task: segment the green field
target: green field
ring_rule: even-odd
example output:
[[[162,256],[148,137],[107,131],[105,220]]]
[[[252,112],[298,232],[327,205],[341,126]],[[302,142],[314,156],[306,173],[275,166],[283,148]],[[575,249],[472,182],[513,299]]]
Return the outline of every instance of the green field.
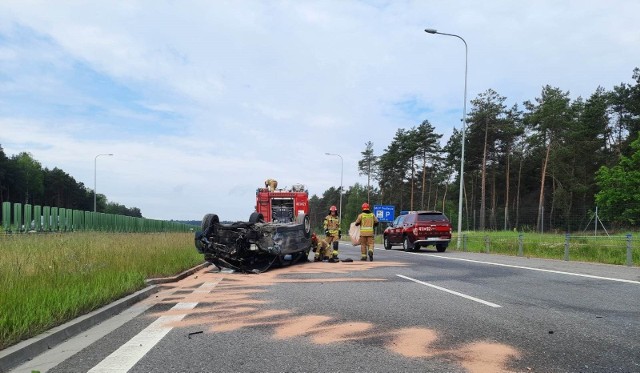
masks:
[[[89,233],[67,233],[63,234],[0,235],[0,323],[0,350],[27,338],[31,337],[145,287],[145,279],[176,274],[203,262],[203,257],[194,249],[192,233],[151,233],[147,234]]]

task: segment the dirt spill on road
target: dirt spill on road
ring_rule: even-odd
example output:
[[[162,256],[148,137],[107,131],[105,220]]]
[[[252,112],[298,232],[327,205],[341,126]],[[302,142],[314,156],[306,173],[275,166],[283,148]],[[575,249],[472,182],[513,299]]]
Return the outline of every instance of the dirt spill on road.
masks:
[[[382,341],[383,347],[396,354],[410,358],[426,358],[441,357],[455,361],[471,373],[485,373],[508,372],[507,364],[520,356],[519,350],[501,343],[479,341],[445,349],[439,347],[437,330],[419,327],[390,330],[369,322],[353,321],[340,322],[326,315],[301,315],[287,309],[264,309],[269,302],[254,296],[268,291],[268,287],[280,283],[302,282],[313,283],[367,281],[385,281],[379,278],[295,278],[296,275],[323,274],[331,273],[338,274],[367,270],[383,266],[405,266],[403,262],[360,262],[332,264],[314,263],[283,268],[256,275],[220,273],[205,269],[176,284],[173,290],[160,293],[159,297],[171,297],[170,303],[174,302],[180,290],[191,289],[192,293],[181,296],[179,302],[198,302],[199,306],[192,310],[171,310],[153,315],[189,314],[185,319],[170,325],[174,327],[185,327],[210,324],[209,332],[225,332],[254,327],[273,327],[273,338],[281,340],[304,336],[314,343],[323,344],[351,341]],[[208,293],[198,289],[210,289]]]
[[[429,346],[437,340],[437,334],[434,330],[423,328],[405,328],[392,332],[392,339],[386,344],[387,348],[398,354],[408,357],[418,358],[423,357],[431,357],[436,355],[435,351]]]

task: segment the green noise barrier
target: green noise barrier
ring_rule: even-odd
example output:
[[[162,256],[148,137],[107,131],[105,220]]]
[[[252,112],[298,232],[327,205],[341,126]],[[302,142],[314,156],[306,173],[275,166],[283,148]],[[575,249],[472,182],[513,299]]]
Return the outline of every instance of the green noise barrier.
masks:
[[[140,232],[188,232],[197,228],[187,224],[175,222],[88,211],[77,210],[55,207],[6,202],[2,202],[2,227],[5,233],[48,232],[100,231],[129,233]]]

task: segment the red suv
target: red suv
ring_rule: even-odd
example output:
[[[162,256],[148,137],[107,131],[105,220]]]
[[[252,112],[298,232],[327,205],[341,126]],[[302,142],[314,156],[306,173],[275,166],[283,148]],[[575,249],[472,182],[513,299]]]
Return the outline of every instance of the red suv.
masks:
[[[434,244],[438,252],[444,252],[450,242],[452,233],[452,227],[450,221],[442,212],[434,211],[416,211],[397,217],[391,225],[384,230],[383,236],[385,249],[389,250],[395,245],[401,245],[405,251],[416,251],[423,247]]]

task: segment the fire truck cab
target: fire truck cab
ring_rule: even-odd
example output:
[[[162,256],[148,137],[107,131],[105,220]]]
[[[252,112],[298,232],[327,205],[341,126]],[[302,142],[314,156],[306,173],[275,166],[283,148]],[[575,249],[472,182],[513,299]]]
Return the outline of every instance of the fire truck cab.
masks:
[[[256,211],[263,216],[265,222],[284,223],[295,222],[297,216],[301,213],[305,215],[309,214],[308,192],[302,184],[295,184],[289,189],[275,189],[271,190],[268,187],[256,189]]]

